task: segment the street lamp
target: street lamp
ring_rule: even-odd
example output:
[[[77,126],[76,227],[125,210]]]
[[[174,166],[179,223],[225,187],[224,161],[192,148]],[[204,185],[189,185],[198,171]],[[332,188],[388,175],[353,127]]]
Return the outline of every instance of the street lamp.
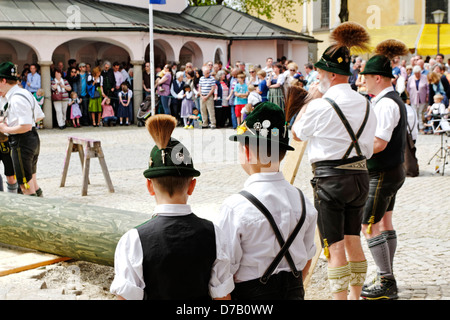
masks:
[[[437,10],[433,12],[432,13],[434,21],[437,25],[437,30],[438,28],[437,35],[438,39],[437,44],[437,53],[439,53],[440,49],[440,24],[443,23],[446,12],[442,10]]]

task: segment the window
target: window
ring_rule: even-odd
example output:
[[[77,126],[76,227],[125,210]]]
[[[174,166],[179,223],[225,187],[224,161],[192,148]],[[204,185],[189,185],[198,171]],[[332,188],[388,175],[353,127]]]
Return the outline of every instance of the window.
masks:
[[[321,28],[329,28],[330,14],[330,1],[328,0],[321,0]]]
[[[449,8],[448,7],[449,1],[447,0],[426,0],[426,23],[428,24],[432,23],[431,24],[435,23],[434,20],[432,13],[433,12],[437,10],[442,10],[446,12],[447,13],[444,18],[444,22],[442,23],[447,23],[448,19]]]

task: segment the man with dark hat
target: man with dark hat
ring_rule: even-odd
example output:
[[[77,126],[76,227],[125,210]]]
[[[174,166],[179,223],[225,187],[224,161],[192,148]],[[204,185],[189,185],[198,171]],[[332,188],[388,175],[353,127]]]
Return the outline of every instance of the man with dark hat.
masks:
[[[313,100],[300,110],[292,129],[295,138],[302,141],[308,141],[308,154],[314,175],[312,182],[315,204],[318,214],[318,225],[325,255],[328,260],[328,276],[333,299],[359,299],[367,270],[367,262],[361,246],[360,235],[363,209],[368,196],[369,178],[365,160],[372,156],[374,134],[376,126],[376,119],[368,101],[361,95],[352,90],[348,82],[350,71],[350,48],[364,48],[369,39],[367,32],[361,25],[349,22],[341,25],[333,31],[331,37],[334,42],[315,65],[319,73],[319,89],[321,98]]]
[[[249,176],[244,185],[244,189],[238,194],[233,195],[226,199],[222,205],[218,224],[224,230],[231,244],[231,270],[234,276],[235,289],[232,293],[233,299],[242,300],[258,299],[263,300],[272,299],[300,300],[304,298],[303,279],[306,275],[312,258],[316,251],[314,240],[317,218],[317,213],[311,202],[305,199],[301,191],[290,184],[279,170],[281,162],[287,151],[294,150],[289,144],[289,134],[283,110],[278,106],[269,102],[258,103],[239,128],[236,135],[230,136],[230,140],[239,142],[239,156],[242,167]]]
[[[144,171],[149,193],[155,197],[157,204],[152,218],[148,221],[124,234],[117,245],[115,256],[115,277],[110,290],[120,298],[136,300],[189,300],[229,298],[229,294],[234,288],[233,278],[230,272],[230,261],[227,244],[223,234],[212,222],[198,217],[193,213],[187,202],[196,185],[196,178],[201,174],[193,166],[192,159],[186,147],[177,140],[170,136],[178,121],[170,115],[158,115],[148,119],[146,125],[156,144],[150,154],[148,169]]]
[[[391,62],[394,57],[402,56],[408,53],[408,49],[402,42],[395,40],[385,40],[376,47],[376,55],[368,61],[362,74],[364,74],[369,94],[375,95],[372,101],[373,109],[377,117],[377,127],[375,135],[373,155],[368,161],[368,167],[370,178],[369,197],[365,207],[362,230],[367,240],[368,246],[378,269],[378,274],[374,281],[363,288],[361,296],[366,299],[397,299],[397,288],[392,266],[397,244],[397,237],[392,222],[392,216],[397,192],[403,184],[405,179],[405,173],[403,165],[406,136],[407,120],[406,107],[398,93],[393,89],[392,82],[393,77]]]
[[[36,180],[36,170],[40,147],[40,140],[37,132],[35,128],[36,120],[36,115],[40,109],[35,99],[27,90],[20,88],[17,82],[17,68],[12,62],[5,62],[0,64],[0,95],[6,95],[7,103],[4,107],[4,117],[0,118],[0,132],[8,135],[11,149],[11,155],[17,180],[24,195],[42,196],[42,191],[39,187]]]

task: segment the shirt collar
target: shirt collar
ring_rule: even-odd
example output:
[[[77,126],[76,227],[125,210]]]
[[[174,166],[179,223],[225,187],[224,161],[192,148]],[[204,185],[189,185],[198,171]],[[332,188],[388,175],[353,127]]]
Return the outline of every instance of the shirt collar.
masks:
[[[153,213],[154,215],[169,216],[181,216],[188,215],[192,213],[191,206],[186,204],[160,204],[155,207]]]
[[[352,90],[350,84],[344,83],[342,84],[338,84],[331,87],[330,87],[324,95],[323,97],[328,97],[333,96],[338,93],[339,93],[344,90]]]
[[[244,184],[244,187],[248,187],[251,184],[257,182],[269,182],[285,180],[283,175],[282,172],[265,172],[263,173],[255,173],[250,176],[246,181]]]
[[[383,97],[389,92],[394,91],[394,88],[391,86],[388,87],[384,89],[376,96],[372,99],[372,104],[374,105]]]

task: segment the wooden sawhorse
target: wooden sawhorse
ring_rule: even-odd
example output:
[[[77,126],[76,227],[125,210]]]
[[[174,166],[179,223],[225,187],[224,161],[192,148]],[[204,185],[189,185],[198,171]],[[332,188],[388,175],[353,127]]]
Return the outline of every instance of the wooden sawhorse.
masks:
[[[89,179],[90,159],[96,157],[99,159],[100,165],[110,193],[114,193],[114,189],[105,160],[100,141],[90,139],[74,137],[68,137],[69,141],[66,154],[60,187],[64,187],[68,171],[71,154],[78,151],[80,159],[83,173],[82,174],[82,190],[81,195],[86,196],[87,194]]]

